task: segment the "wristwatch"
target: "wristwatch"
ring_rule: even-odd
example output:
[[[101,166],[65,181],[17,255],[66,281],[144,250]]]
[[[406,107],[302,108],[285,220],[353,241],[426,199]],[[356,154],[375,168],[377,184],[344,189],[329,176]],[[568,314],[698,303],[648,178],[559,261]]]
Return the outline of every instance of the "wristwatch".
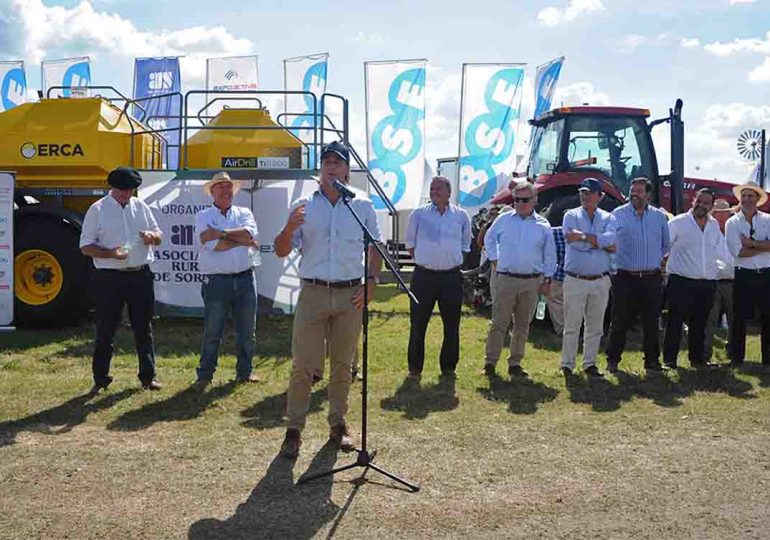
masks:
[[[545,277],[543,281],[546,284],[550,284],[552,282],[552,278]]]
[[[586,233],[581,233],[580,237],[581,241],[586,241],[587,237]]]
[[[228,236],[227,231],[225,231],[223,230],[220,235],[220,240],[227,240]]]

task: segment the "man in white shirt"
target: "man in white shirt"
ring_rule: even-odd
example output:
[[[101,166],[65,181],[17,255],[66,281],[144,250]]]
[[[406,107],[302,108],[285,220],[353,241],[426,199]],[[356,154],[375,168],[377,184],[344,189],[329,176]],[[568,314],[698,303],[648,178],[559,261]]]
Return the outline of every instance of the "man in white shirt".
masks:
[[[739,367],[743,364],[745,355],[746,323],[753,316],[757,305],[761,314],[761,348],[763,365],[770,367],[770,215],[757,209],[768,200],[767,194],[754,182],[733,187],[733,191],[740,201],[741,211],[727,221],[726,228],[726,238],[728,247],[734,258],[735,269],[733,315],[733,321],[729,334],[731,367]]]
[[[722,256],[717,255],[717,262],[719,269],[714,299],[707,321],[705,334],[704,355],[704,363],[712,359],[714,334],[724,312],[726,314],[728,330],[732,325],[734,266],[734,260],[729,250],[725,250]],[[735,212],[726,199],[716,199],[711,215],[718,221],[721,230],[724,236],[726,222]],[[724,347],[729,358],[730,350],[729,339]]]
[[[110,172],[106,180],[111,187],[109,194],[92,204],[85,215],[80,240],[80,249],[83,254],[92,258],[96,269],[89,284],[95,305],[96,319],[96,341],[92,364],[94,383],[92,393],[96,394],[106,390],[113,379],[109,374],[115,332],[120,321],[124,306],[128,304],[128,315],[134,334],[139,366],[138,376],[144,390],[158,390],[162,387],[155,379],[155,355],[151,322],[154,311],[154,278],[149,266],[155,255],[150,247],[161,243],[162,234],[150,209],[144,202],[133,196],[134,191],[143,181],[136,169],[121,167]]]
[[[459,330],[463,294],[461,268],[464,253],[470,252],[471,232],[470,218],[465,210],[450,203],[451,185],[448,179],[438,176],[432,179],[430,186],[430,204],[418,208],[411,214],[406,234],[406,246],[416,263],[412,279],[412,290],[419,303],[410,302],[410,334],[408,350],[409,378],[420,381],[424,361],[426,329],[437,301],[442,320],[444,336],[440,354],[441,377],[446,381],[454,379],[456,366],[459,360]]]
[[[682,335],[682,325],[686,321],[688,325],[688,358],[692,368],[703,368],[709,365],[703,358],[706,322],[713,301],[719,269],[717,259],[727,249],[717,221],[709,214],[714,203],[715,193],[708,189],[702,189],[697,192],[691,211],[672,218],[668,223],[671,246],[667,264],[668,281],[667,286],[668,316],[665,332],[663,350],[664,365],[672,369],[677,368],[677,357]]]
[[[257,225],[250,208],[233,205],[233,198],[241,186],[239,181],[233,181],[226,172],[220,172],[204,185],[204,191],[213,198],[213,205],[197,213],[195,236],[199,242],[198,265],[200,273],[206,275],[201,288],[204,305],[204,327],[199,367],[197,369],[197,386],[204,387],[210,383],[217,367],[219,350],[228,313],[231,309],[234,316],[236,339],[236,383],[259,382],[258,377],[252,373],[255,348],[255,335],[257,304],[256,278],[254,268],[258,263]]]

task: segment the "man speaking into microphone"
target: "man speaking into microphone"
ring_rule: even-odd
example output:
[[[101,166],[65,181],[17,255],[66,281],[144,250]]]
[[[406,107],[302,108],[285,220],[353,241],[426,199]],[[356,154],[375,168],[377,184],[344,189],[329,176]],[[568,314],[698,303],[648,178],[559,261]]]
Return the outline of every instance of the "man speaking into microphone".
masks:
[[[301,436],[309,406],[313,375],[322,371],[325,351],[324,342],[328,339],[330,351],[330,374],[328,386],[330,441],[344,451],[354,450],[354,444],[345,420],[351,377],[351,365],[361,329],[364,287],[368,287],[368,299],[372,298],[381,263],[377,249],[369,247],[369,269],[365,273],[363,231],[343,201],[341,191],[349,191],[349,149],[341,142],[333,142],[322,148],[319,188],[309,196],[302,198],[295,203],[285,226],[275,239],[275,254],[285,258],[294,248],[300,252],[299,274],[301,287],[294,318],[292,341],[293,366],[287,393],[287,431],[280,453],[287,458],[297,457],[301,443]],[[373,204],[364,193],[351,190],[345,196],[351,199],[349,203],[376,241],[381,240]]]

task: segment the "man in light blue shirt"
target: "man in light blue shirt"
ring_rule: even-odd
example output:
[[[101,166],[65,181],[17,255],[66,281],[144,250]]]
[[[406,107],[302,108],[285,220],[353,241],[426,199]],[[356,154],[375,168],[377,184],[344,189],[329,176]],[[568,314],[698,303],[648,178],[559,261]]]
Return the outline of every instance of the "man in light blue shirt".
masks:
[[[294,318],[292,341],[293,365],[288,389],[286,410],[287,430],[280,454],[293,460],[298,454],[309,405],[313,376],[322,373],[327,341],[330,353],[330,374],[328,387],[330,442],[344,451],[354,450],[354,444],[345,420],[351,377],[351,367],[361,328],[364,288],[368,287],[367,298],[372,299],[381,261],[374,246],[369,246],[369,269],[364,269],[363,232],[333,184],[336,179],[345,184],[349,181],[349,151],[343,142],[334,142],[322,148],[319,190],[301,199],[294,205],[286,225],[275,239],[275,252],[278,257],[285,257],[295,248],[301,253],[299,272],[302,283]],[[356,191],[356,197],[349,202],[377,242],[381,240],[373,205],[364,193]]]
[[[583,370],[588,377],[603,377],[596,365],[603,328],[603,323],[611,285],[609,276],[610,268],[610,253],[615,250],[616,234],[616,225],[614,216],[598,206],[604,195],[601,184],[596,178],[586,178],[580,183],[579,194],[581,206],[566,212],[563,221],[563,228],[566,241],[564,293],[565,313],[565,323],[562,348],[561,367],[566,377],[574,371],[581,325],[585,324],[583,343]]]
[[[255,348],[255,335],[257,304],[256,279],[254,269],[257,263],[258,249],[256,222],[250,209],[233,205],[233,198],[240,188],[240,182],[232,180],[226,172],[219,172],[204,187],[204,191],[213,198],[213,206],[197,212],[195,236],[199,240],[198,269],[204,276],[201,292],[204,302],[204,327],[199,367],[197,369],[197,386],[204,387],[210,383],[217,367],[219,350],[228,313],[232,310],[235,324],[236,342],[236,383],[259,382],[258,377],[252,373]]]
[[[613,211],[617,224],[617,249],[615,261],[616,273],[612,278],[612,295],[613,299],[610,328],[606,349],[609,372],[614,373],[619,371],[619,365],[625,345],[627,332],[635,319],[637,312],[641,312],[643,334],[644,366],[648,373],[659,373],[661,369],[660,360],[660,346],[658,338],[658,322],[662,301],[662,277],[661,266],[670,249],[670,240],[666,214],[648,203],[653,184],[645,177],[632,178],[629,197],[630,202],[617,208]]]
[[[444,382],[450,382],[454,380],[456,366],[459,360],[459,330],[462,301],[462,278],[460,270],[463,260],[463,254],[470,250],[471,234],[470,218],[465,210],[450,203],[451,185],[448,179],[438,176],[433,178],[430,187],[431,203],[417,209],[411,214],[406,234],[406,245],[416,263],[412,279],[412,290],[419,303],[410,302],[410,334],[408,350],[409,378],[419,381],[423,370],[425,333],[434,307],[437,301],[443,325],[444,335],[440,355],[440,366]]]
[[[507,330],[512,318],[514,323],[508,361],[508,372],[511,377],[528,377],[520,364],[523,358],[530,324],[535,312],[539,295],[548,295],[551,281],[556,270],[556,250],[550,223],[534,211],[537,200],[534,185],[525,180],[513,186],[514,211],[501,214],[485,234],[485,247],[495,275],[493,299],[492,318],[486,344],[484,374],[493,378]]]

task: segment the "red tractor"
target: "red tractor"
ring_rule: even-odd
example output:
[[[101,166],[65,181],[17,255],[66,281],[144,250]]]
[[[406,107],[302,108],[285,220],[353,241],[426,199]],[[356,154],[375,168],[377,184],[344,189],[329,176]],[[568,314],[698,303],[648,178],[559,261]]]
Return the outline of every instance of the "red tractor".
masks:
[[[577,188],[585,177],[594,177],[602,182],[606,195],[600,207],[609,210],[626,203],[631,179],[640,176],[648,177],[653,184],[652,202],[673,214],[687,211],[696,190],[707,187],[715,191],[718,198],[725,198],[732,204],[738,203],[732,191],[733,184],[706,179],[684,178],[683,171],[684,154],[683,123],[681,119],[682,101],[678,100],[668,117],[648,123],[649,110],[636,108],[579,106],[554,109],[531,121],[534,128],[526,177],[535,183],[538,193],[538,210],[555,226],[561,225],[564,211],[579,206]],[[671,156],[672,172],[667,175],[660,175],[651,133],[654,126],[669,122],[671,131]],[[506,188],[495,195],[491,202],[494,206],[513,202],[510,191]]]

